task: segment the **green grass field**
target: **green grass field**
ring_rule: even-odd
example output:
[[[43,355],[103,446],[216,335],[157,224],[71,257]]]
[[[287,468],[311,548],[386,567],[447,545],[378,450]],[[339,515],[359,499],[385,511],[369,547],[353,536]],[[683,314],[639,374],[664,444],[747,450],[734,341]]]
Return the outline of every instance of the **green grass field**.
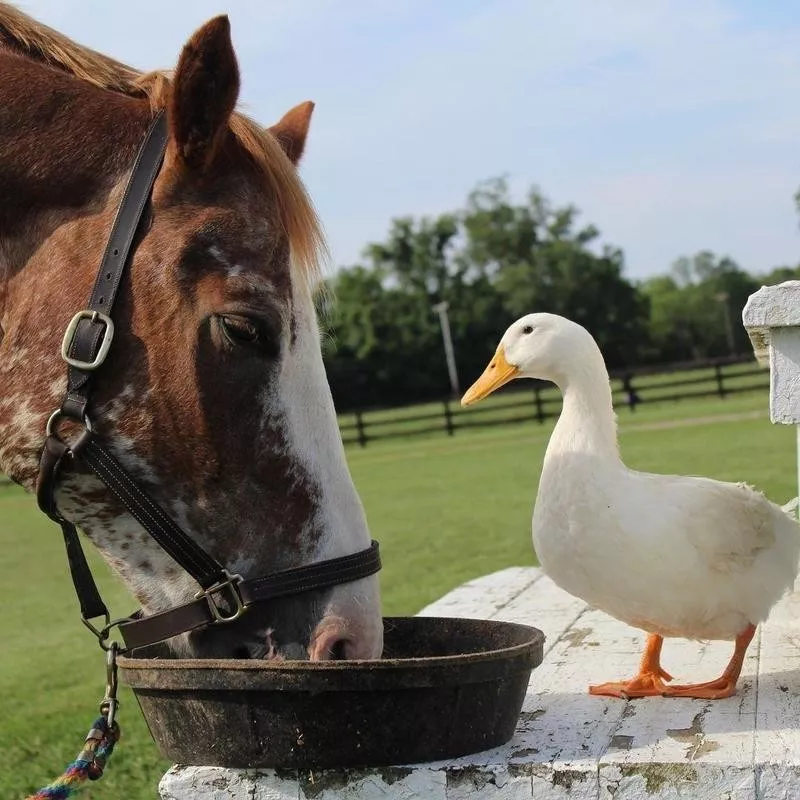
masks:
[[[367,448],[348,447],[348,458],[375,537],[381,541],[385,565],[381,578],[386,614],[412,613],[467,579],[509,566],[535,564],[530,542],[530,516],[545,447],[552,425],[533,422],[489,429],[370,444]],[[56,775],[78,750],[105,684],[102,654],[80,622],[67,573],[59,529],[36,510],[33,499],[14,487],[0,487],[0,572],[4,578],[0,624],[0,798],[18,800]],[[766,392],[758,391],[719,400],[694,400],[640,407],[635,414],[620,410],[622,455],[630,466],[640,469],[750,481],[780,503],[796,495],[795,432],[789,427],[769,425]],[[168,765],[157,754],[132,696],[125,690],[121,717],[124,737],[102,781],[82,793],[85,798],[152,800],[158,779]],[[94,558],[104,591],[115,612],[125,613],[133,607],[127,593]]]

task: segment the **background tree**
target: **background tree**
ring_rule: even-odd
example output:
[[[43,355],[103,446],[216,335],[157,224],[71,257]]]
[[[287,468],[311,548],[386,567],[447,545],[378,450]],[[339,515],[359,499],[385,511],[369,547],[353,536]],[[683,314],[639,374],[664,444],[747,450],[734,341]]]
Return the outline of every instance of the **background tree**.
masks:
[[[718,257],[710,251],[702,251],[691,257],[682,257],[674,262],[669,275],[657,277],[644,283],[642,289],[649,297],[651,311],[650,330],[653,346],[653,360],[661,362],[697,359],[736,354],[749,352],[749,340],[741,322],[741,312],[750,294],[758,288],[759,281],[743,270],[729,257]]]
[[[504,177],[480,183],[467,199],[464,209],[433,217],[404,217],[393,220],[386,241],[367,245],[360,264],[340,271],[330,283],[336,298],[332,311],[323,317],[326,324],[325,359],[337,406],[341,409],[395,405],[443,397],[450,391],[439,321],[432,306],[446,299],[460,380],[465,386],[481,371],[505,328],[516,318],[531,311],[546,311],[566,316],[585,326],[596,338],[611,369],[751,352],[740,314],[748,296],[762,284],[800,278],[800,267],[780,266],[757,279],[730,258],[705,251],[675,260],[667,273],[634,283],[626,278],[623,250],[602,243],[596,226],[580,223],[578,210],[573,205],[555,206],[534,186],[520,203],[514,199]]]
[[[447,392],[447,384],[438,321],[432,310],[432,304],[454,292],[459,280],[458,268],[451,261],[452,243],[459,229],[455,217],[445,215],[435,218],[394,220],[387,242],[368,245],[364,252],[365,264],[341,271],[334,280],[332,287],[336,296],[336,309],[329,321],[329,343],[326,348],[329,376],[337,403],[348,408],[353,398],[352,385],[359,385],[358,396],[362,405],[384,405],[406,402],[411,398],[439,397]]]
[[[537,310],[564,315],[583,325],[594,335],[611,367],[635,364],[647,345],[647,299],[623,276],[624,258],[621,250],[606,245],[598,252],[590,248],[599,240],[599,231],[593,225],[577,226],[578,210],[573,206],[555,207],[535,188],[530,191],[525,204],[516,206],[510,198],[507,183],[502,179],[495,179],[479,186],[469,197],[463,220],[467,240],[463,256],[478,274],[491,278],[507,313],[505,328],[509,320]]]

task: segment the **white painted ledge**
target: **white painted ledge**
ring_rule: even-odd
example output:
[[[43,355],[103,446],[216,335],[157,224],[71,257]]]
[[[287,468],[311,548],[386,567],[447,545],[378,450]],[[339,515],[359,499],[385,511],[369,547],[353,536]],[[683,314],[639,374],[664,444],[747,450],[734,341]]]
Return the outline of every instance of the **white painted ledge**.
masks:
[[[165,775],[160,786],[162,800],[544,800],[800,800],[800,592],[784,597],[752,643],[736,697],[713,702],[688,699],[651,698],[629,701],[588,696],[588,683],[631,677],[637,670],[644,634],[590,608],[560,590],[536,568],[511,568],[463,585],[420,613],[427,615],[489,618],[533,624],[547,635],[544,663],[534,671],[515,736],[503,747],[453,761],[410,766],[301,773],[176,766]],[[681,683],[717,678],[728,661],[732,644],[666,641],[663,665]]]

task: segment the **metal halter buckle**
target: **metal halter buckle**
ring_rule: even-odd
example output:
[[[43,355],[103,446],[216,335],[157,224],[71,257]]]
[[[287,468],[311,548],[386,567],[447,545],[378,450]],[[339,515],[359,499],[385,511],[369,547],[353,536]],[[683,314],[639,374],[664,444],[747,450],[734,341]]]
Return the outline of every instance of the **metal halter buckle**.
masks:
[[[101,312],[88,309],[84,309],[74,315],[65,332],[61,348],[61,356],[69,365],[81,370],[88,371],[95,370],[103,364],[110,348],[114,333],[114,324],[109,316]],[[71,357],[69,353],[79,324],[83,319],[87,319],[92,323],[103,322],[104,329],[98,352],[92,361],[85,361]]]
[[[63,419],[67,418],[78,424],[72,417],[67,417],[60,409],[56,409],[49,417],[46,426],[46,437],[54,436],[59,439],[67,445],[73,454],[77,453],[90,439],[94,431],[90,418],[85,415],[81,423],[84,429],[72,442],[65,442],[59,435],[57,430],[59,422]]]
[[[198,599],[205,598],[216,623],[228,623],[237,619],[244,613],[248,606],[242,599],[238,586],[243,580],[240,574],[231,574],[226,570],[222,570],[226,580],[220,581],[207,589],[202,590],[194,596]],[[234,611],[227,615],[215,601],[214,596],[222,593],[225,598],[233,601]]]

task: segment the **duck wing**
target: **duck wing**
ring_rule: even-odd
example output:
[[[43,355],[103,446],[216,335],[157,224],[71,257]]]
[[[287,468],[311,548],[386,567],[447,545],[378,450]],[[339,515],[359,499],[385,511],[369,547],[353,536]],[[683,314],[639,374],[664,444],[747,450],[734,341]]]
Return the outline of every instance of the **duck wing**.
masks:
[[[684,534],[708,568],[722,573],[736,573],[749,569],[759,555],[776,544],[776,507],[759,492],[745,483],[726,483],[705,478],[685,478],[673,479],[671,495],[681,509]]]

